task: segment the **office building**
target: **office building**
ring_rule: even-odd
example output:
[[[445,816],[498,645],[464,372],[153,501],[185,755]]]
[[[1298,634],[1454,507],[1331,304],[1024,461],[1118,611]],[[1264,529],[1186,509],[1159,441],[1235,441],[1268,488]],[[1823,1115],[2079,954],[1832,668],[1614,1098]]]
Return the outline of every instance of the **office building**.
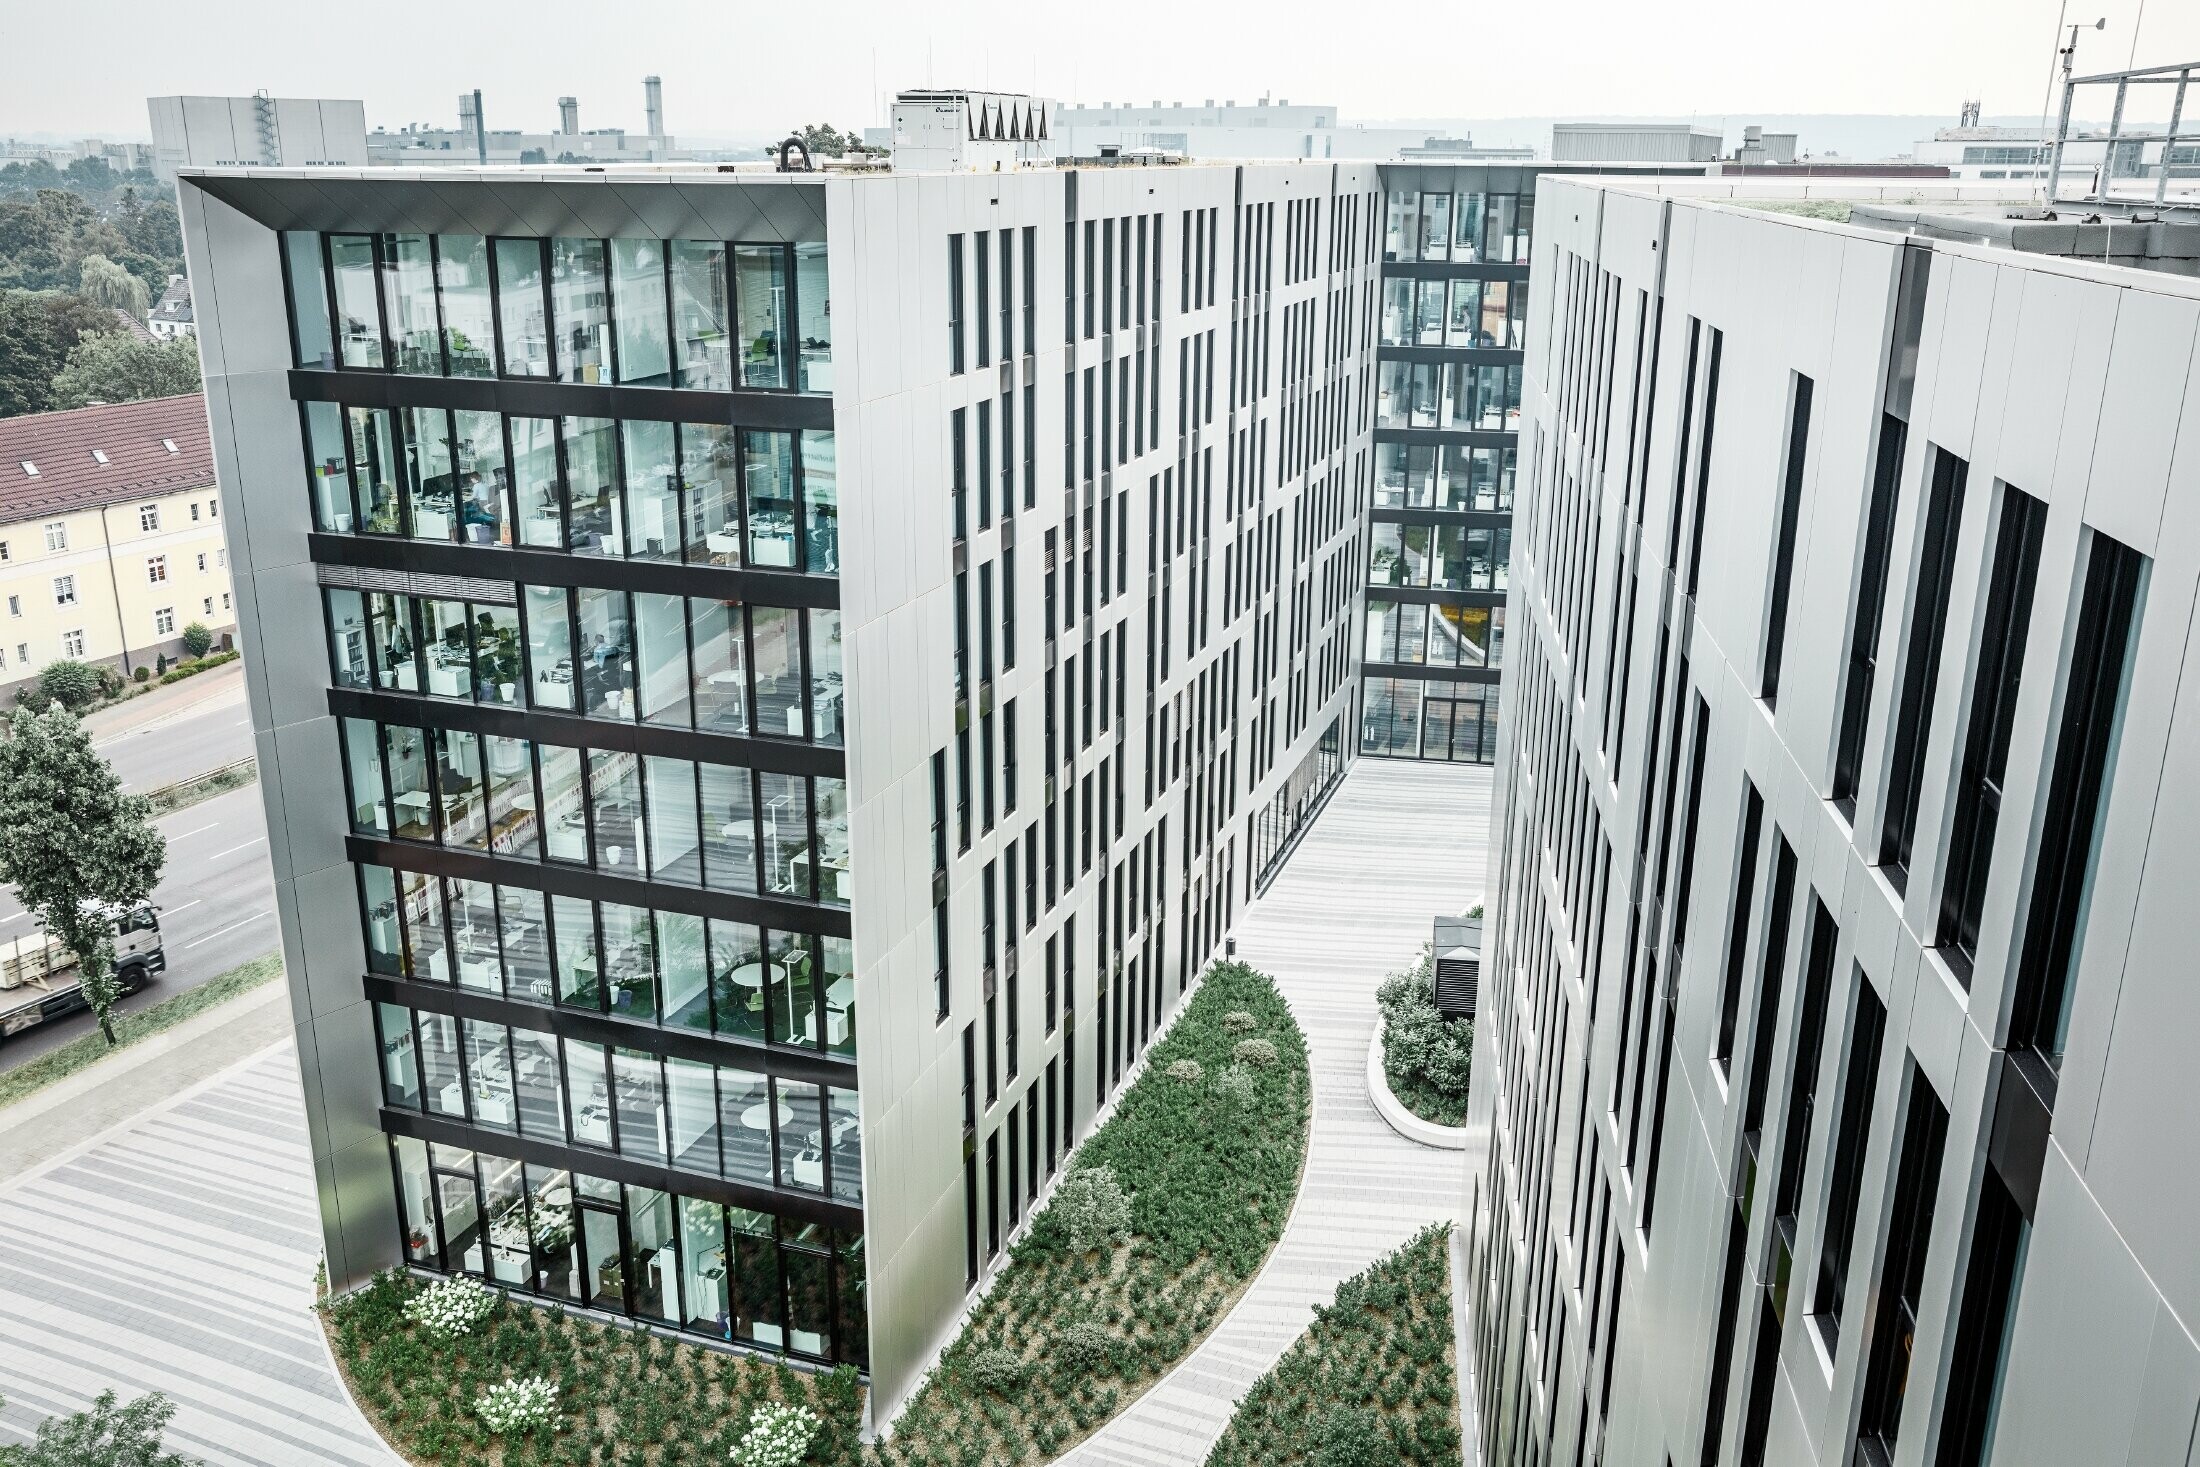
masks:
[[[538,170],[409,178],[386,171],[188,171],[179,190],[228,508],[240,521],[243,640],[333,1289],[403,1263],[794,1357],[866,1367],[880,1418],[891,1414],[1061,1167],[1351,752],[1371,450],[1382,193],[1375,169],[1322,165],[877,174]]]
[[[0,419],[0,697],[19,690],[55,660],[75,660],[113,668],[125,676],[183,655],[183,630],[196,621],[225,643],[236,622],[204,399],[191,395]]]
[[[2107,233],[2143,233],[2127,214],[2066,228],[2067,259],[1921,230],[1917,211],[1859,205],[1847,224],[1688,200],[1685,185],[1545,178],[1538,196],[1519,523],[1471,1123],[1487,1150],[1467,1162],[1468,1267],[1483,1461],[1573,1464],[2179,1464],[2191,1461],[2200,1394],[2189,1043],[2199,1021],[2187,958],[2200,785],[2179,753],[2200,736],[2186,672],[2200,572],[2200,292],[2174,271],[2093,263]]]
[[[1375,445],[1376,477],[1364,635],[1360,746],[1364,754],[1487,763],[1495,756],[1518,431],[1522,349],[1529,292],[1529,249],[1539,168],[1401,163],[1381,169],[1386,189]]]
[[[172,180],[180,167],[245,166],[288,168],[359,165],[369,161],[362,102],[355,100],[273,98],[263,92],[249,97],[164,96],[147,99],[152,132],[151,167],[163,181]]]
[[[1108,147],[1125,153],[1150,152],[1205,159],[1347,159],[1377,161],[1421,153],[1455,160],[1532,159],[1530,149],[1475,149],[1468,135],[1446,136],[1443,124],[1418,126],[1347,124],[1331,104],[1296,104],[1263,96],[1250,104],[1209,99],[1197,106],[1182,103],[1062,105],[1056,109],[1055,125],[1062,155],[1091,156]]]

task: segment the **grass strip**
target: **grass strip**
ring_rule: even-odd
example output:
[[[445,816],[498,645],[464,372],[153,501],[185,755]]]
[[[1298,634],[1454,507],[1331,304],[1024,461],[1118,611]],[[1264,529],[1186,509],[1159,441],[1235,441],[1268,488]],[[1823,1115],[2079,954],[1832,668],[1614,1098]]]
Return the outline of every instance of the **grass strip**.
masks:
[[[1302,1177],[1310,1114],[1306,1041],[1272,979],[1240,963],[1212,967],[1109,1120],[1085,1141],[1071,1173],[1033,1222],[966,1326],[904,1409],[872,1461],[900,1467],[995,1467],[1054,1459],[1117,1414],[1189,1354],[1224,1318],[1281,1237]],[[1128,1195],[1127,1228],[1095,1233],[1087,1174],[1105,1168]]]
[[[270,952],[135,1013],[117,1014],[118,1043],[111,1048],[96,1028],[65,1044],[0,1073],[0,1108],[6,1107],[98,1061],[273,980],[284,972],[280,955]],[[5,1055],[5,1041],[0,1041],[0,1057]]]
[[[1248,1391],[1206,1461],[1208,1467],[1455,1467],[1460,1461],[1459,1409],[1448,1260],[1449,1225],[1438,1223],[1339,1286],[1332,1304],[1317,1307],[1315,1320],[1277,1364]]]
[[[256,782],[257,778],[256,758],[249,757],[233,764],[153,790],[147,796],[155,818],[168,815]]]

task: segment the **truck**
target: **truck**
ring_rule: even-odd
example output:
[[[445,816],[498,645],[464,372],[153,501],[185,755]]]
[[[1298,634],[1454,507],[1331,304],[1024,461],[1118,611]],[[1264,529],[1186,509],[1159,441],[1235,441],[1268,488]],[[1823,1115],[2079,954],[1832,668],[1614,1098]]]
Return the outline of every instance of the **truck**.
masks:
[[[87,1008],[77,956],[50,933],[41,929],[16,939],[0,940],[0,1040]],[[140,904],[108,914],[114,935],[114,970],[124,994],[138,992],[166,967],[156,906]]]

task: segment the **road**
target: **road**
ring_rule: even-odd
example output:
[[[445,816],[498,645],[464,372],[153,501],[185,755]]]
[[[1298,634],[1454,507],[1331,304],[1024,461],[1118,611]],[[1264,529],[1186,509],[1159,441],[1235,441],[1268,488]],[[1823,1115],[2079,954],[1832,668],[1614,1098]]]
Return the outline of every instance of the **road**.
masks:
[[[170,844],[164,880],[156,890],[168,967],[151,985],[121,1002],[121,1011],[131,1012],[187,990],[278,946],[262,793],[256,783],[174,813],[157,822]],[[252,745],[240,678],[135,729],[93,737],[131,790],[155,788],[249,755]],[[0,1041],[0,1070],[11,1068],[93,1029],[90,1014],[77,1014]],[[28,932],[30,922],[10,889],[0,890],[0,939]]]

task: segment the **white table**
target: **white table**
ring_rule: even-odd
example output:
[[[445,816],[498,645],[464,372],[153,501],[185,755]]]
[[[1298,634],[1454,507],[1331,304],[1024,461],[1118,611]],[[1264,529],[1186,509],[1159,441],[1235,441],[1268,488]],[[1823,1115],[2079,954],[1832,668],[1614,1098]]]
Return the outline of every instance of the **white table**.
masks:
[[[740,1115],[741,1124],[746,1128],[761,1132],[767,1130],[770,1124],[770,1108],[764,1103],[757,1103],[746,1108]],[[777,1123],[783,1126],[794,1120],[794,1112],[787,1106],[782,1104],[777,1107]]]

